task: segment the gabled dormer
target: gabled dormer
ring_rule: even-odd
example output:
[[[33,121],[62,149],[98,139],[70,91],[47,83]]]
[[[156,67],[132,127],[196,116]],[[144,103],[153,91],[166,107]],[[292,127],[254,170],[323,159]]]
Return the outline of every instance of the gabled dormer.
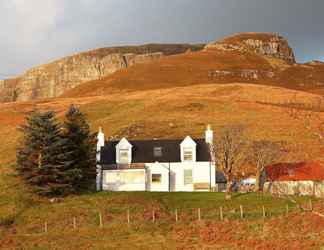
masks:
[[[116,163],[119,164],[131,164],[132,160],[132,146],[128,141],[126,138],[122,138],[116,146]]]
[[[181,162],[196,162],[196,148],[197,144],[196,143],[190,136],[188,136],[181,142],[180,146],[180,150]]]

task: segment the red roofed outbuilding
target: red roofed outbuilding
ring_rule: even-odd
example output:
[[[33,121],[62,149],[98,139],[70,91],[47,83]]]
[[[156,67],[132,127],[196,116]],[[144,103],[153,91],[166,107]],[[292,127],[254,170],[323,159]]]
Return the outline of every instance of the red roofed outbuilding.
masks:
[[[315,162],[301,162],[299,163],[282,163],[271,165],[266,168],[266,177],[267,181],[264,185],[264,191],[270,191],[271,193],[291,195],[313,195],[319,197],[324,197],[324,164]]]

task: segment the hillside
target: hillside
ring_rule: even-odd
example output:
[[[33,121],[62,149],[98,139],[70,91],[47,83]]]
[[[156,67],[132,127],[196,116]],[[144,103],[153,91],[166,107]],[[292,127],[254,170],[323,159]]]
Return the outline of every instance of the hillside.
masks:
[[[258,54],[283,60],[288,64],[292,64],[296,63],[294,53],[292,49],[289,45],[287,40],[283,37],[275,33],[259,33],[252,32],[248,33],[240,33],[227,37],[220,41],[213,42],[206,45],[206,49],[216,49],[234,51],[232,50],[241,51],[252,51]]]
[[[104,127],[107,137],[114,135],[132,138],[182,138],[189,134],[195,137],[203,136],[206,124],[210,123],[217,132],[224,126],[231,124],[240,124],[246,127],[247,133],[251,140],[262,139],[280,141],[285,141],[291,149],[296,159],[310,158],[314,159],[321,156],[316,138],[305,132],[304,127],[290,118],[283,104],[289,100],[297,94],[300,99],[307,103],[317,99],[317,95],[294,91],[276,87],[240,83],[221,85],[208,84],[153,90],[134,91],[126,95],[122,92],[114,93],[104,96],[73,98],[61,98],[30,102],[0,104],[0,140],[4,143],[0,144],[0,162],[14,162],[16,142],[19,136],[16,129],[23,121],[25,114],[35,106],[41,109],[54,109],[61,115],[72,102],[79,105],[89,118],[94,132],[100,125]]]
[[[296,63],[294,53],[287,40],[278,34],[270,33],[240,33],[225,38],[219,41],[212,42],[206,45],[168,44],[156,44],[98,49],[71,56],[28,70],[24,75],[11,79],[0,81],[0,102],[13,101],[24,101],[62,96],[70,97],[103,95],[122,90],[128,91],[164,88],[209,83],[231,83],[235,82],[252,83],[277,86],[317,93],[323,93],[324,85],[324,64],[320,62],[311,62],[303,64]]]
[[[146,62],[154,61],[162,57],[185,52],[189,50],[195,51],[203,48],[203,45],[177,44],[150,44],[139,46],[127,46],[121,47],[103,48],[81,53],[60,59],[47,64],[38,66],[29,70],[24,74],[15,79],[11,79],[0,81],[0,102],[19,101],[23,101],[35,99],[52,98],[60,95],[66,91],[82,83],[107,76],[121,69],[127,68],[135,64]]]
[[[289,46],[287,41],[281,37],[274,34],[245,33],[232,36],[220,42],[210,43],[201,51],[182,54],[162,58],[156,61],[135,66],[127,70],[122,70],[110,76],[83,84],[63,94],[64,97],[105,95],[109,93],[121,91],[130,91],[156,89],[160,89],[178,86],[187,86],[199,84],[213,83],[213,84],[238,82],[277,86],[293,89],[317,93],[321,93],[324,88],[324,64],[320,62],[312,62],[304,64],[296,64],[292,50]]]
[[[87,116],[94,133],[102,126],[107,139],[127,137],[131,139],[167,138],[202,137],[207,124],[211,124],[217,141],[221,129],[229,125],[241,125],[249,141],[266,140],[284,143],[286,150],[282,161],[323,160],[324,150],[318,140],[299,123],[289,116],[286,103],[296,96],[304,105],[316,102],[324,90],[324,64],[317,61],[301,64],[295,63],[294,55],[288,44],[283,38],[273,34],[248,33],[233,36],[216,43],[210,43],[204,48],[200,45],[149,45],[145,46],[101,49],[83,53],[37,67],[19,78],[0,82],[0,95],[5,102],[0,104],[0,249],[56,249],[62,246],[69,249],[127,249],[131,246],[140,249],[297,249],[319,249],[323,244],[323,218],[311,212],[302,212],[298,204],[308,207],[310,197],[289,197],[297,201],[275,198],[265,194],[235,194],[232,201],[224,202],[224,193],[113,193],[105,192],[72,196],[52,201],[37,196],[20,180],[15,171],[15,152],[21,135],[17,129],[24,121],[26,114],[34,108],[57,111],[60,120],[70,104],[76,104]],[[323,202],[313,199],[314,211],[324,212]],[[239,169],[241,176],[249,176],[255,172],[244,166]],[[239,205],[243,205],[246,217],[241,221],[239,214]],[[224,208],[225,219],[220,221],[220,207]],[[202,210],[202,221],[197,221],[198,208]],[[179,213],[179,222],[175,223],[175,208]],[[126,225],[128,211],[130,211],[130,226]],[[266,218],[262,218],[262,205],[266,210]],[[156,222],[152,222],[152,211],[156,212]],[[324,111],[318,113],[324,120]],[[101,213],[103,225],[99,227]]]
[[[7,213],[0,213],[0,249],[107,249],[137,249],[202,249],[234,249],[319,249],[324,244],[323,233],[324,219],[310,212],[301,212],[294,202],[283,199],[273,198],[269,195],[257,194],[234,195],[233,201],[225,202],[222,193],[125,193],[100,193],[83,195],[76,197],[68,197],[52,203],[47,200],[35,197],[11,176],[7,176],[11,183],[7,181],[3,183],[0,176],[0,197],[6,201],[2,203],[7,210],[1,209]],[[306,208],[309,198],[305,197],[293,197]],[[313,200],[314,208],[318,211],[323,211],[323,204],[319,201]],[[245,215],[243,220],[239,219],[239,205],[244,205]],[[15,192],[4,192],[3,188],[10,186],[15,183]],[[219,210],[221,205],[224,212],[224,221],[220,220]],[[262,217],[262,205],[267,211],[265,220]],[[201,208],[201,222],[197,217],[197,208]],[[127,224],[127,210],[130,215],[130,225]],[[175,212],[177,208],[178,222],[175,222]],[[289,215],[285,214],[287,204],[289,209]],[[102,217],[102,226],[100,226],[99,213]],[[155,221],[152,221],[152,213],[154,209]],[[47,232],[45,232],[45,221],[47,226]]]

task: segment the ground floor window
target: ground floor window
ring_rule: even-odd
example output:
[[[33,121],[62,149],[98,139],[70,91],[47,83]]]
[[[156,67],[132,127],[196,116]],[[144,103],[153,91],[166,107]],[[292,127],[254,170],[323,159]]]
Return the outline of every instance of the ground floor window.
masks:
[[[192,169],[185,169],[184,172],[184,185],[188,185],[193,184],[193,176]]]
[[[121,185],[126,184],[141,184],[145,182],[145,176],[143,171],[124,171],[126,172],[120,171],[111,171],[106,173],[106,183],[109,184],[117,184]]]
[[[160,174],[152,174],[152,183],[161,183],[162,179],[162,175]]]

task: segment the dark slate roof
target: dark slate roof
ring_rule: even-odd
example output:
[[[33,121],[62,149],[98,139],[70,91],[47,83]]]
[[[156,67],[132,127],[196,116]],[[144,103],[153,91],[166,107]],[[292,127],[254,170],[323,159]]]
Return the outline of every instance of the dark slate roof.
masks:
[[[140,140],[128,141],[132,146],[132,163],[144,163],[165,162],[181,162],[180,155],[180,143],[184,140],[164,140]],[[105,146],[101,148],[101,164],[116,164],[116,146],[119,141],[107,141]],[[196,150],[197,148],[196,160],[200,162],[203,161],[210,161],[210,156],[208,144],[206,144],[205,139],[192,139],[197,143]],[[162,157],[155,157],[153,152],[155,147],[162,147]]]

